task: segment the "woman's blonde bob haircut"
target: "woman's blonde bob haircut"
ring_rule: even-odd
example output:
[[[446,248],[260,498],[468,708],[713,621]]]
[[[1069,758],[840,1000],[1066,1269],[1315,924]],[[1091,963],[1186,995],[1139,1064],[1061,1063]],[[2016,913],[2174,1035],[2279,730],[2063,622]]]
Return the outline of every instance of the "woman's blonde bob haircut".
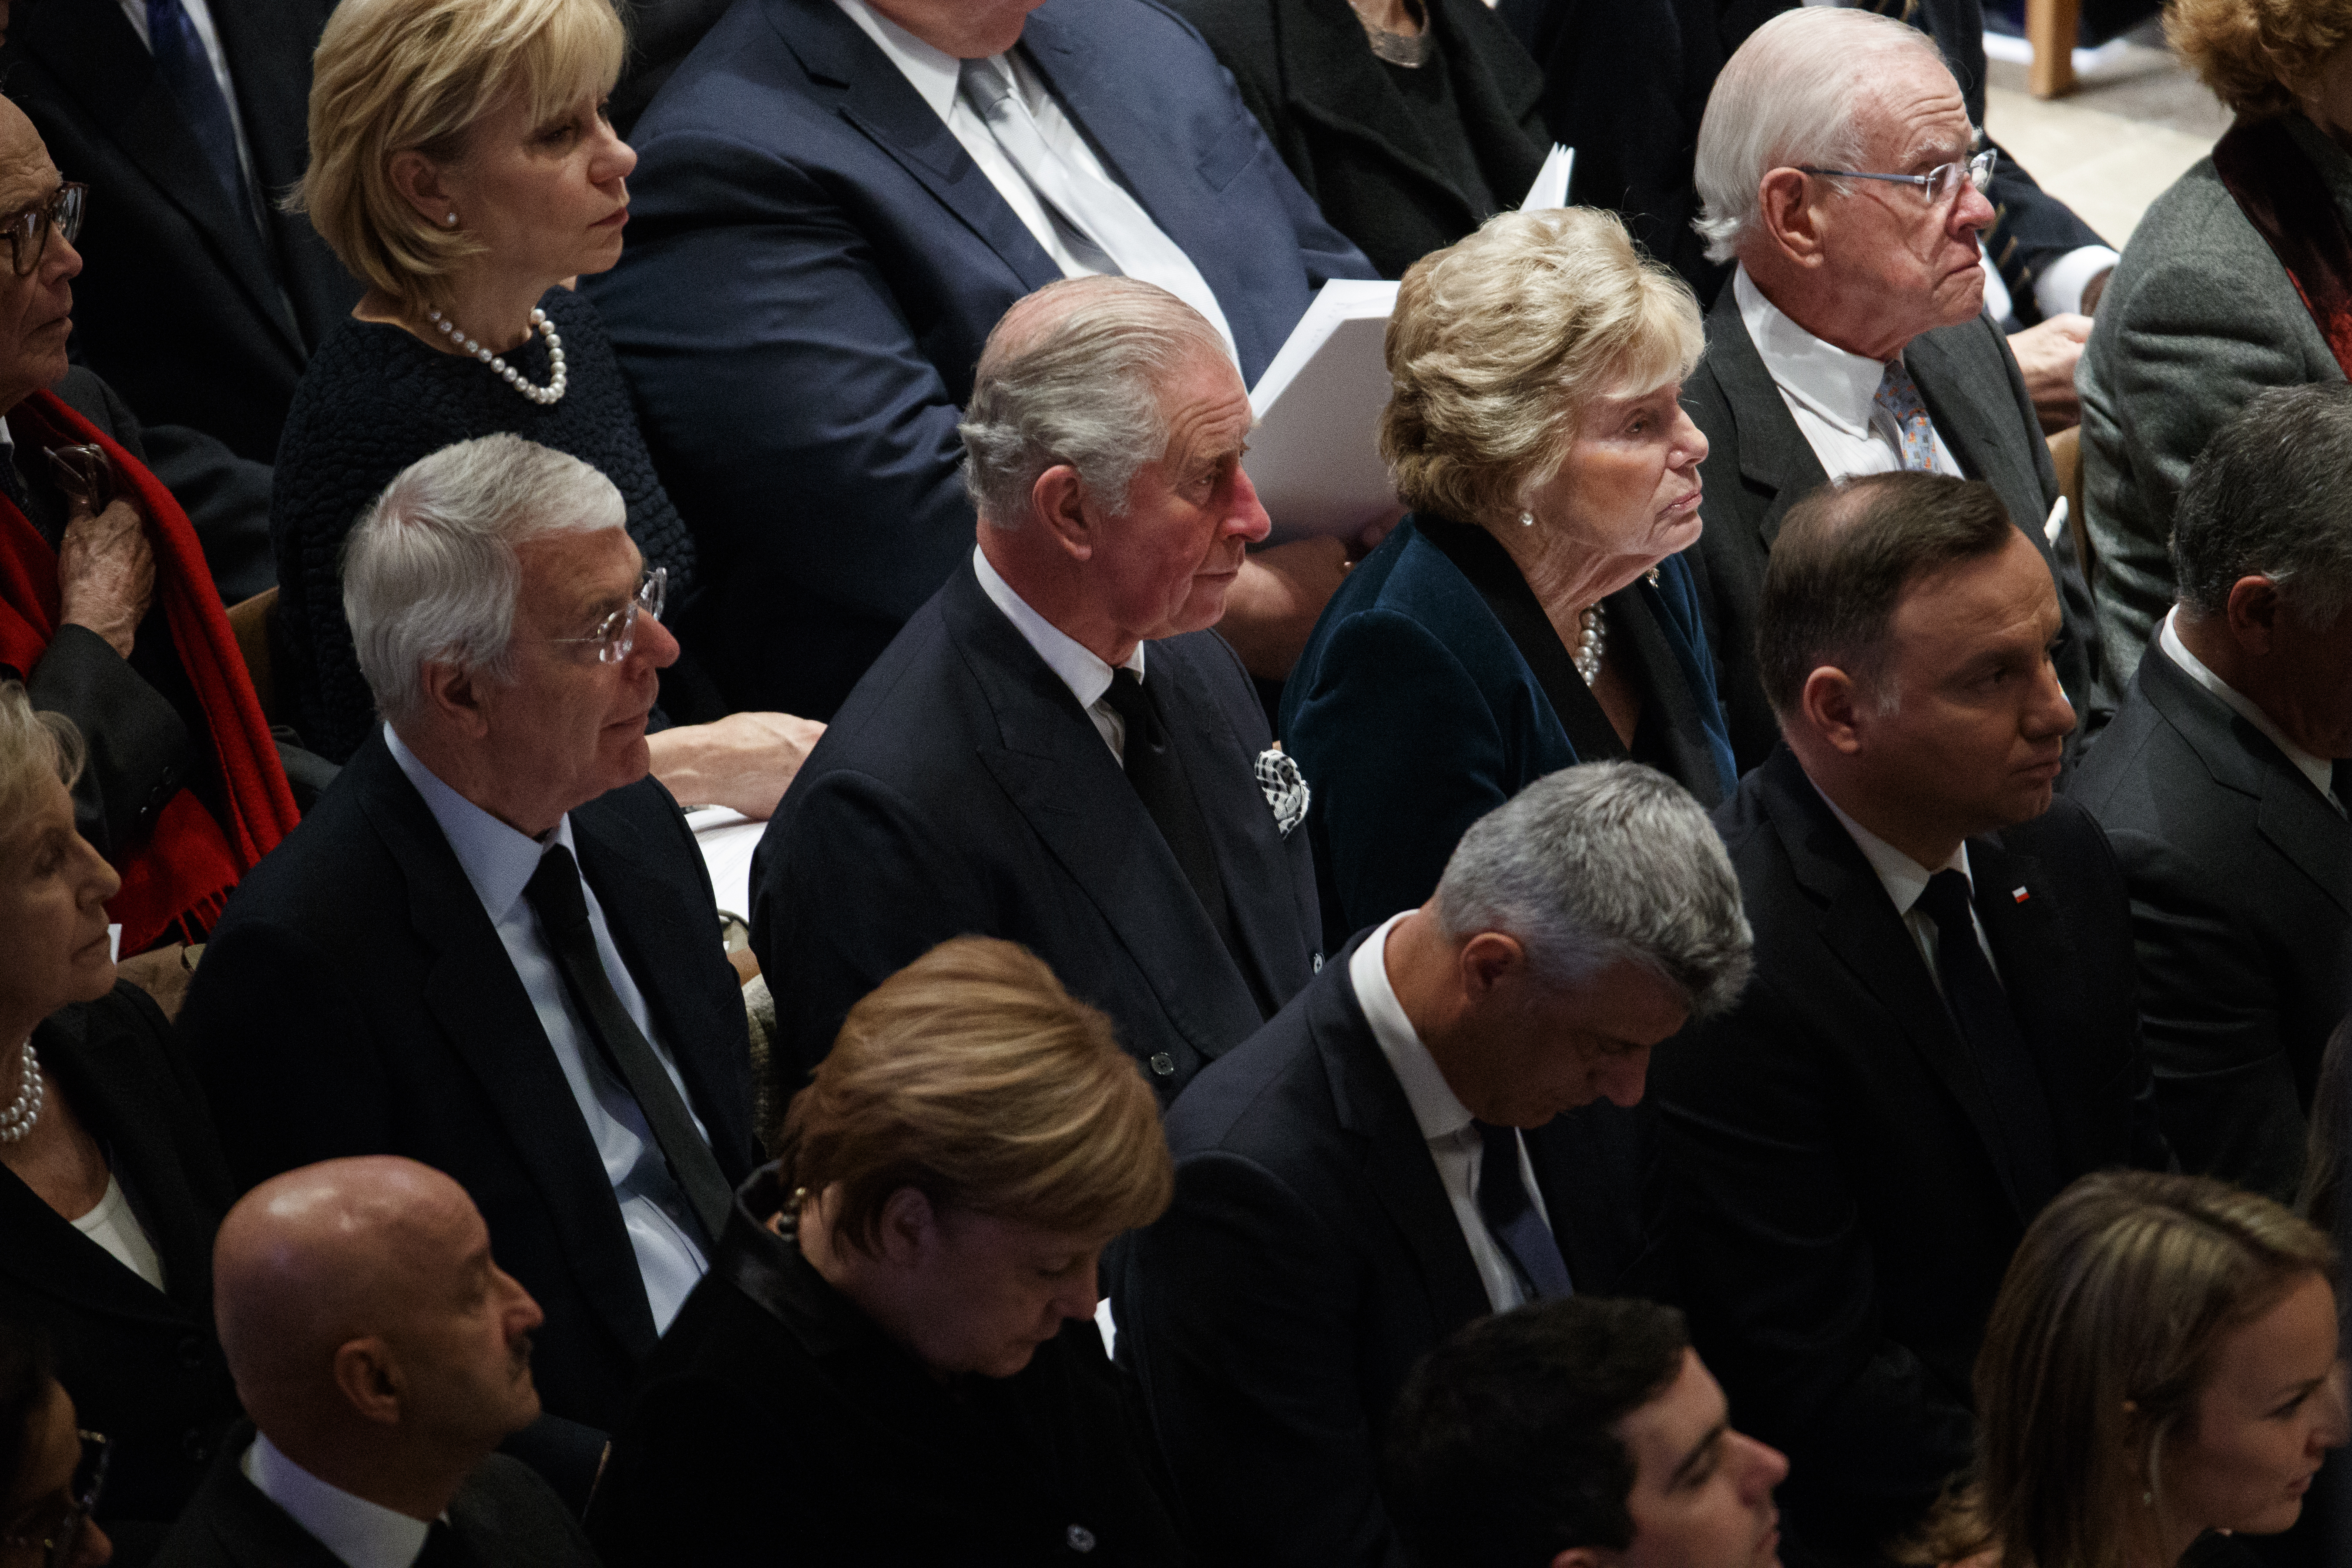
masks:
[[[1412,510],[1489,526],[1517,514],[1527,495],[1558,473],[1586,404],[1601,395],[1646,392],[1688,376],[1705,346],[1701,314],[1689,288],[1669,269],[1640,256],[1617,216],[1596,209],[1570,208],[1497,215],[1466,238],[1422,258],[1404,276],[1384,343],[1392,392],[1381,423],[1380,444],[1401,500]]]
[[[2192,1424],[2220,1343],[2231,1332],[2261,1317],[2306,1279],[2336,1279],[2336,1252],[2324,1233],[2275,1201],[2205,1177],[2116,1171],[2083,1177],[2054,1200],[2030,1226],[1999,1293],[1973,1374],[1979,1428],[1974,1483],[1945,1506],[1913,1561],[1949,1561],[1999,1543],[2002,1568],[2117,1568],[2158,1551],[2168,1501],[2163,1458],[2168,1440]]]
[[[0,681],[0,834],[26,820],[45,780],[53,777],[69,789],[79,776],[85,755],[84,742],[71,720],[63,714],[34,710],[26,688],[16,680]]]
[[[304,213],[349,271],[406,304],[444,303],[440,280],[483,248],[463,230],[438,227],[394,189],[389,174],[394,154],[412,149],[443,164],[462,157],[468,132],[511,90],[523,93],[532,125],[555,121],[587,90],[610,91],[623,61],[626,32],[610,0],[341,0],[325,28],[315,56],[309,110],[310,164],[285,205]]]
[[[851,1009],[831,1051],[789,1108],[779,1142],[782,1188],[835,1192],[835,1237],[870,1254],[877,1247],[885,1204],[899,1188],[915,1187],[938,1209],[956,1208],[1071,1234],[1124,1231],[1151,1223],[1172,1197],[1172,1163],[1159,1121],[1157,1100],[1101,1013],[1072,998],[1046,965],[1022,947],[1000,940],[966,936],[940,944],[883,983]]]
[[[2165,34],[2171,47],[2205,84],[2233,110],[2250,119],[2273,116],[2297,107],[2297,92],[2314,87],[2326,58],[2352,39],[2352,0],[2173,0],[2165,16]]]

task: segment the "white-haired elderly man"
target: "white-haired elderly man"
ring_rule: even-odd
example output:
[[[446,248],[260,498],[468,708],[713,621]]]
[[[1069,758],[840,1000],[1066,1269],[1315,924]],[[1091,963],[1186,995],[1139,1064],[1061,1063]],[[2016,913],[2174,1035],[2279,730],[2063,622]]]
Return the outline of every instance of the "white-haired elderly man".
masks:
[[[677,805],[648,772],[644,724],[677,643],[661,623],[662,578],[644,570],[617,489],[589,465],[507,434],[445,447],[396,477],[352,534],[344,563],[344,605],[383,723],[297,832],[247,879],[214,934],[181,1020],[242,1184],[332,1156],[404,1154],[455,1176],[481,1210],[500,1259],[545,1310],[533,1363],[547,1412],[568,1424],[538,1454],[579,1501],[641,1361],[703,1272],[732,1193],[753,1165],[745,1008],[717,938],[709,879]]]
[[[1303,1568],[1391,1568],[1406,1561],[1378,1489],[1380,1433],[1414,1362],[1466,1321],[1543,1298],[1659,1295],[1664,1289],[1641,1193],[1650,1124],[1637,1115],[1653,1045],[1734,1003],[1748,973],[1751,936],[1729,860],[1703,808],[1677,784],[1643,765],[1616,761],[1568,767],[1539,779],[1472,825],[1453,852],[1432,899],[1359,935],[1271,1024],[1203,1072],[1166,1119],[1177,1168],[1173,1205],[1128,1246],[1113,1289],[1122,1357],[1134,1363],[1195,1550],[1207,1561]]]
[[[2042,531],[2061,492],[2044,436],[2014,355],[1984,310],[1979,235],[1995,218],[1983,193],[1994,154],[1979,151],[1960,89],[1926,34],[1884,16],[1837,7],[1804,7],[1779,15],[1748,37],[1717,79],[1698,135],[1696,173],[1710,258],[1738,264],[1706,320],[1707,354],[1685,385],[1685,405],[1711,445],[1703,466],[1709,524],[1699,546],[1711,642],[1725,665],[1719,692],[1742,773],[1762,763],[1780,736],[1755,660],[1757,610],[1767,558],[1789,507],[1831,479],[1901,468],[1986,479],[2042,555],[2058,584],[2066,634],[2057,664],[2062,683],[2079,711],[2104,676],[2091,598],[2070,550],[2053,552]]]
[[[1054,282],[1011,308],[989,337],[962,427],[978,545],[861,679],[772,816],[752,868],[752,943],[778,999],[777,1089],[789,1095],[828,1050],[851,1004],[940,941],[970,933],[1018,941],[1046,961],[1075,994],[1104,1010],[1164,1100],[1289,1000],[1318,967],[1318,913],[1302,782],[1271,742],[1263,710],[1235,653],[1213,634],[1247,546],[1271,527],[1240,464],[1253,415],[1239,375],[1211,323],[1176,296],[1138,279],[1099,276]]]

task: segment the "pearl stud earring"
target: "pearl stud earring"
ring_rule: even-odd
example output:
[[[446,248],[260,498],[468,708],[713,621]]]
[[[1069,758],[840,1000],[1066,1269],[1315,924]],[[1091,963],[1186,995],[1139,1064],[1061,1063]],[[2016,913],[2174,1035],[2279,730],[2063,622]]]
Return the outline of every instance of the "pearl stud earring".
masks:
[[[1522,527],[1533,527],[1536,521],[1531,511],[1522,510],[1518,520]]]
[[[456,212],[452,211],[446,216],[445,224],[449,226],[455,226],[458,221],[458,216]]]

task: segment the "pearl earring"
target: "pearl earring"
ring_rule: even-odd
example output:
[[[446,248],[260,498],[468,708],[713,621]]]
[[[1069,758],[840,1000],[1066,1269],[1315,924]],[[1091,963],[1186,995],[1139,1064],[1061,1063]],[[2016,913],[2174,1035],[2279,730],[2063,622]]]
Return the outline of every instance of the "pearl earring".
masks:
[[[446,216],[445,224],[449,226],[455,226],[458,221],[458,216],[456,212],[452,211]]]
[[[1533,527],[1536,521],[1531,511],[1522,510],[1518,520],[1522,527]]]

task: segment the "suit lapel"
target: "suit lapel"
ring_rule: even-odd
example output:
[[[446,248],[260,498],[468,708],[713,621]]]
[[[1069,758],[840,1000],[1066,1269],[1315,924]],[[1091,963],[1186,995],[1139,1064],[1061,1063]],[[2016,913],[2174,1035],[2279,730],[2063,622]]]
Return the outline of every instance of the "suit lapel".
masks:
[[[1735,426],[1742,481],[1767,504],[1756,526],[1768,552],[1788,510],[1801,498],[1829,481],[1827,474],[1796,422],[1739,315],[1734,287],[1726,283],[1708,319],[1706,367],[1722,388]]]
[[[1966,335],[1987,331],[1973,321],[1925,333],[1906,347],[1903,357],[1937,429],[1969,477],[1992,483],[2015,523],[2048,553],[2043,527],[2049,506],[2042,498],[2037,473],[2018,462],[2015,404],[2004,377],[1996,382],[1969,365],[1963,351],[1975,346]]]
[[[843,117],[900,165],[1003,261],[1025,294],[1062,277],[1062,272],[979,166],[890,59],[831,0],[765,0],[766,15],[812,79],[840,89],[838,109]]]
[[[423,987],[427,1005],[495,1110],[545,1202],[566,1259],[585,1294],[634,1359],[649,1354],[657,1338],[637,1267],[600,1158],[533,1006],[482,905],[431,813],[393,759],[379,732],[372,735],[346,771],[360,773],[364,811],[405,875],[411,921],[419,942],[436,952]]]
[[[2080,1041],[2096,1036],[2097,1023],[2080,1011],[2085,990],[2074,978],[2082,973],[2077,949],[2063,917],[2063,892],[2046,878],[2038,860],[1989,839],[1970,839],[1968,847],[1975,905],[2014,1018],[2032,1057],[2061,1144],[2059,1171],[2089,1169],[2100,1163],[2101,1150],[2081,1147],[2074,1133],[2081,1119],[2066,1114],[2070,1083],[2055,1074],[2062,1064],[2079,1056]]]

